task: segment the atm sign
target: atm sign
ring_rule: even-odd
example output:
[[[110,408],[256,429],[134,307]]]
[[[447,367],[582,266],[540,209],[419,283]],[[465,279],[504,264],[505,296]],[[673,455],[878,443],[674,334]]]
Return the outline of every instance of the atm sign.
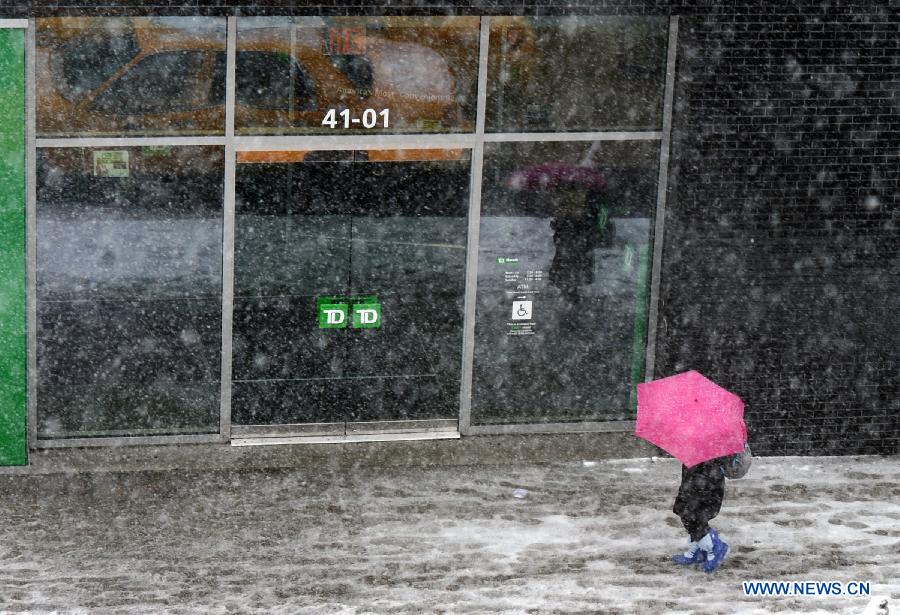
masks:
[[[339,296],[324,296],[317,298],[317,321],[320,329],[326,329],[347,328],[349,324],[356,329],[381,328],[381,306],[376,296],[351,297],[347,298]]]

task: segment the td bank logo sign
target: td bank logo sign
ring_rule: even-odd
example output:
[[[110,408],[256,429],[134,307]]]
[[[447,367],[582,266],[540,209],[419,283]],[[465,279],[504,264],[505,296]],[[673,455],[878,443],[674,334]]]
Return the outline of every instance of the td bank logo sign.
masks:
[[[327,329],[346,328],[351,325],[357,329],[381,328],[381,306],[376,296],[345,297],[337,296],[323,296],[316,299],[318,325],[320,329]]]

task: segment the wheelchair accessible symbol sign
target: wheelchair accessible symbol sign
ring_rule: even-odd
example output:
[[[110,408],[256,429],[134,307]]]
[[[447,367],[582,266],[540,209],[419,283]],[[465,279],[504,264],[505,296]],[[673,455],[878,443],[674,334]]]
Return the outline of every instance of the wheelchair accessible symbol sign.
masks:
[[[521,295],[513,298],[511,311],[510,322],[507,323],[507,335],[533,335],[535,332],[535,324],[533,321],[533,302],[530,297]]]
[[[528,300],[519,300],[517,301],[513,301],[511,320],[531,320],[532,316],[532,301]]]

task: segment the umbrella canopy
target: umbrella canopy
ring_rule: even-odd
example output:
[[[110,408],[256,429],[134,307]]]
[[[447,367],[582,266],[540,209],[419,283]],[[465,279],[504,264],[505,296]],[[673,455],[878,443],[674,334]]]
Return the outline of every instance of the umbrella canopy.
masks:
[[[561,162],[551,162],[515,170],[507,180],[507,187],[517,190],[537,191],[554,189],[563,186],[569,186],[581,189],[595,189],[604,188],[606,184],[601,173],[594,168]]]
[[[661,448],[679,460],[687,467],[715,458],[741,452],[747,439],[747,431],[743,419],[744,403],[738,396],[724,389],[694,370],[658,380],[637,385],[637,415],[635,435]]]

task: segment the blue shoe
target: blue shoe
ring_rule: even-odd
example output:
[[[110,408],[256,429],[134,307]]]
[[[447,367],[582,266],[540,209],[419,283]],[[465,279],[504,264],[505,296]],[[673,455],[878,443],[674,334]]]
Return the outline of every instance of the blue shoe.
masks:
[[[698,543],[691,541],[688,548],[684,553],[677,554],[672,557],[673,562],[680,565],[690,565],[699,563],[705,559],[705,556],[699,547]]]
[[[711,539],[712,547],[709,551],[702,551],[705,556],[705,560],[703,566],[704,571],[708,573],[712,572],[719,568],[726,556],[729,549],[728,544],[721,540],[718,534],[714,529],[710,529],[707,536]]]

